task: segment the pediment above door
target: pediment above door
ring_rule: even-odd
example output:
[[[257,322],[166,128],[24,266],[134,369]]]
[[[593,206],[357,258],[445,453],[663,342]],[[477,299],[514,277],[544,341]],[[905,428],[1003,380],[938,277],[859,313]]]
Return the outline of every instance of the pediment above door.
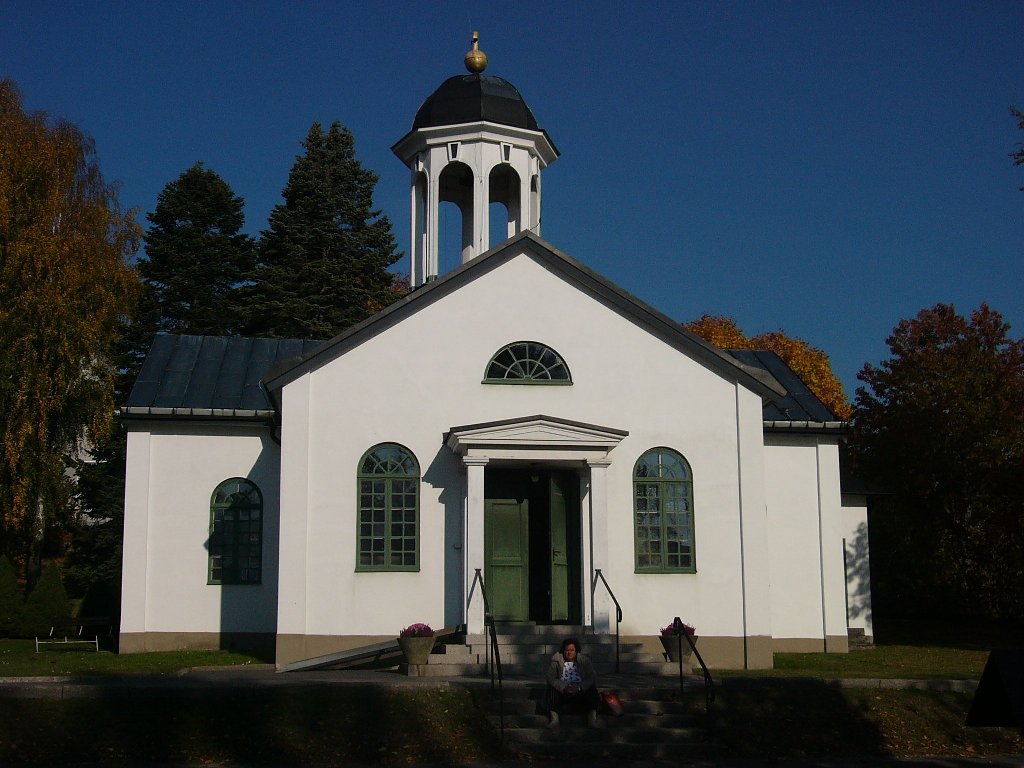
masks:
[[[629,434],[623,430],[540,415],[498,421],[453,427],[446,433],[446,443],[453,452],[463,456],[533,460],[540,459],[569,460],[584,460],[604,457]]]

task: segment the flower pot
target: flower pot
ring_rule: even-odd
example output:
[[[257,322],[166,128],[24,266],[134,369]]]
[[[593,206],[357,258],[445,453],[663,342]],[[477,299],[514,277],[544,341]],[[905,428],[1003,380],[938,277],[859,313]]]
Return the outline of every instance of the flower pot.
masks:
[[[434,635],[424,637],[399,637],[398,642],[403,654],[406,663],[412,665],[420,665],[428,663],[428,659],[434,645],[435,639]]]
[[[682,647],[682,659],[684,663],[689,663],[692,653],[692,649],[689,643],[685,637],[672,635],[661,635],[661,641],[666,654],[670,662],[678,662],[680,658],[679,654],[680,646],[680,640]],[[692,638],[695,644],[698,638],[695,634]]]

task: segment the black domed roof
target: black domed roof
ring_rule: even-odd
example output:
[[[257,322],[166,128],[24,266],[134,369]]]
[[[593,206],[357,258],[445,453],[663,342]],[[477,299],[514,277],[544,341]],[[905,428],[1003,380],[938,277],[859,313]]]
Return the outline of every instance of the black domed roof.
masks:
[[[503,78],[478,74],[454,76],[446,80],[423,103],[417,112],[411,129],[485,121],[532,130],[540,130],[534,115],[516,88]]]

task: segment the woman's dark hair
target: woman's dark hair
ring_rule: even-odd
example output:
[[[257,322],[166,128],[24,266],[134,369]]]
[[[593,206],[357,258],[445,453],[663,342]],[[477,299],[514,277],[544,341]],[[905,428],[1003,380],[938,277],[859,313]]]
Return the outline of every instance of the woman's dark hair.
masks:
[[[579,642],[575,637],[571,637],[564,639],[561,645],[560,650],[563,656],[567,647],[571,645],[575,646],[578,655],[581,651],[581,647]]]

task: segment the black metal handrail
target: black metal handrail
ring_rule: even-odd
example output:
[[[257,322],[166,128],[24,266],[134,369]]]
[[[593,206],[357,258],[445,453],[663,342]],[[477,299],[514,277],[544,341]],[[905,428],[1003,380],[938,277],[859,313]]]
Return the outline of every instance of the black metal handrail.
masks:
[[[475,585],[479,584],[481,596],[484,604],[484,616],[485,626],[489,628],[489,646],[488,663],[491,680],[491,690],[493,695],[495,687],[495,669],[497,674],[500,731],[502,741],[504,741],[505,730],[504,725],[504,706],[502,682],[503,678],[499,647],[494,619],[490,609],[483,578],[481,574],[481,569],[475,569],[475,575],[469,591],[471,595]]]
[[[603,574],[601,569],[597,568],[594,571],[594,578],[592,583],[591,596],[592,606],[597,586],[598,579],[603,583],[616,608],[615,648],[616,652],[615,665],[615,670],[617,674],[620,670],[620,626],[623,616],[621,607]]]
[[[707,716],[711,718],[711,706],[715,700],[715,693],[714,682],[709,670],[696,647],[692,634],[686,631],[685,626],[680,617],[676,616],[673,621],[673,632],[677,639],[678,647],[680,692],[683,693],[684,682],[682,646],[682,638],[685,637],[693,653],[696,657],[703,671],[705,689],[706,709]]]

